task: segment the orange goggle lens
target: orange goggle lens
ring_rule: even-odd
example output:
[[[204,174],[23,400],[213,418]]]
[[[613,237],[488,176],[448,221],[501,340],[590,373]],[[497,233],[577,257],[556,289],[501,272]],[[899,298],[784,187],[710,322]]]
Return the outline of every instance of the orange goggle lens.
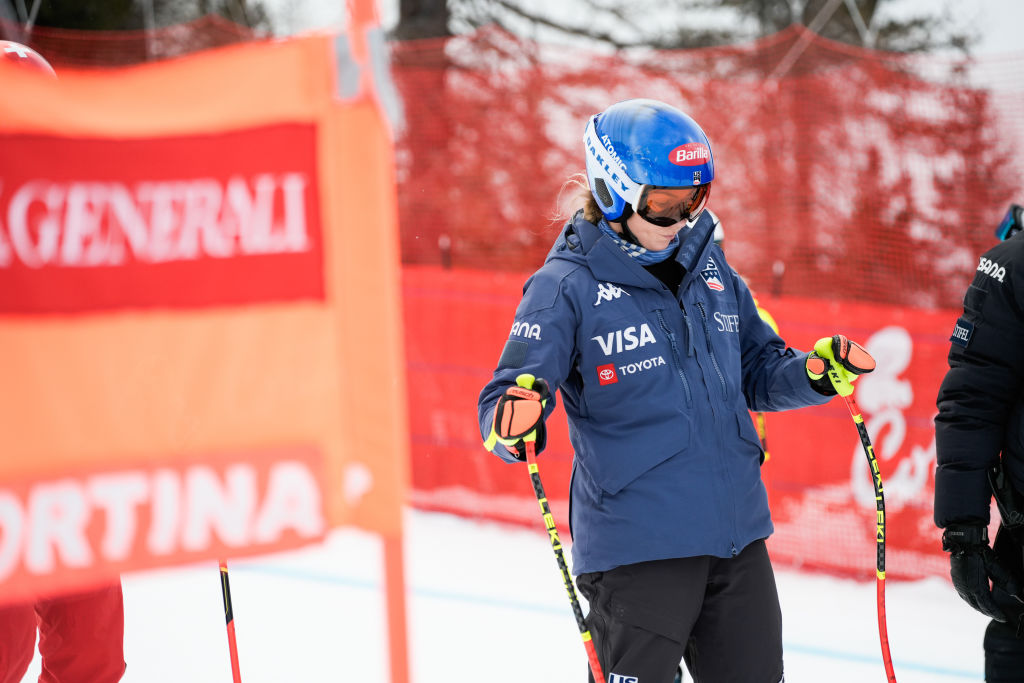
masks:
[[[667,227],[685,220],[691,220],[700,214],[706,204],[710,191],[710,183],[702,185],[685,187],[667,187],[645,186],[635,207],[636,213],[649,222],[662,227]]]

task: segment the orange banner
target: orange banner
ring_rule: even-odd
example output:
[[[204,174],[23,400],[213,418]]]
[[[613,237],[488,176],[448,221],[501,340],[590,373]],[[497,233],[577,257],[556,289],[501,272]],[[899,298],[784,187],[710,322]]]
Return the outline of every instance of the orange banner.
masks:
[[[0,540],[0,598],[70,589],[133,569],[269,551],[318,540],[327,527],[353,523],[392,538],[399,536],[407,476],[407,443],[393,168],[389,130],[372,92],[339,96],[338,80],[346,70],[345,40],[318,35],[295,40],[246,44],[133,68],[60,72],[57,82],[0,65],[0,305]],[[178,527],[159,523],[178,509]]]

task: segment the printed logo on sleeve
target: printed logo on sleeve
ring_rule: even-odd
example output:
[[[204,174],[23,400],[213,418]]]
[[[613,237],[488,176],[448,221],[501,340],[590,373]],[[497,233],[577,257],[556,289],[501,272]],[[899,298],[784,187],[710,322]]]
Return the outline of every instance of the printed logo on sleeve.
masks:
[[[532,338],[541,341],[541,326],[538,324],[531,324],[527,322],[515,321],[510,332],[510,336],[520,336],[528,339]]]
[[[961,317],[956,322],[951,336],[948,340],[965,348],[967,348],[974,330],[974,325]]]
[[[1001,266],[996,262],[984,257],[980,257],[979,264],[976,270],[983,272],[990,277],[997,280],[1001,283],[1003,283],[1006,272],[1005,267]]]
[[[607,364],[603,365],[597,366],[596,370],[599,382],[599,385],[603,386],[608,384],[617,383],[618,379],[614,364]]]

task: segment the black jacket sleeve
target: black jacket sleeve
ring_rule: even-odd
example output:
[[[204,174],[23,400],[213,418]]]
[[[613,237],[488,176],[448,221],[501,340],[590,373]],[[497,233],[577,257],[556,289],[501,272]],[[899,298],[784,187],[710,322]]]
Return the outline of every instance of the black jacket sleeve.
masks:
[[[1024,232],[1013,238],[992,248],[981,257],[975,276],[965,295],[963,315],[956,321],[950,340],[949,369],[941,385],[937,399],[938,414],[935,419],[937,462],[935,488],[934,521],[940,528],[955,523],[988,523],[991,492],[986,472],[999,458],[1011,410],[1020,399],[1024,380]]]

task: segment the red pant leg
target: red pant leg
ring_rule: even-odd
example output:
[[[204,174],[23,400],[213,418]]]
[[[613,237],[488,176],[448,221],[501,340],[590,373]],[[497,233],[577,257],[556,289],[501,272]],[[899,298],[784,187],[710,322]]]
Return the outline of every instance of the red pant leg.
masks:
[[[36,616],[32,602],[0,608],[0,683],[20,683],[33,657],[36,635]]]
[[[124,617],[122,591],[119,583],[112,586],[37,602],[36,609],[39,619],[39,648],[42,658],[42,669],[38,683],[115,683],[121,679],[125,669],[123,654]]]

